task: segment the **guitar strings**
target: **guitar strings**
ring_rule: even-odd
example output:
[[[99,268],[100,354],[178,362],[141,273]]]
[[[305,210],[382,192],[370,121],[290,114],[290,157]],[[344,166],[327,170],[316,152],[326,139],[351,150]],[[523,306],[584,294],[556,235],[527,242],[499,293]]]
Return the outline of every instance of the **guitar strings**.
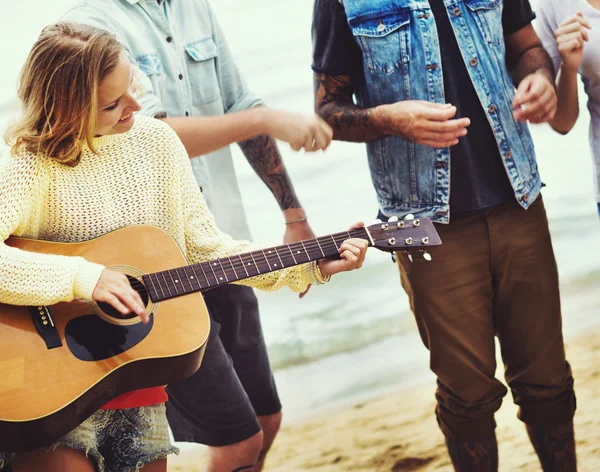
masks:
[[[269,259],[265,251],[275,251],[275,255],[270,258],[277,257],[283,265],[283,258],[294,260],[294,264],[292,264],[268,271],[273,272],[286,268],[307,263],[311,260],[314,260],[308,252],[317,249],[321,250],[325,249],[329,250],[334,248],[339,249],[338,242],[335,241],[335,237],[343,236],[344,232],[338,233],[306,241],[301,241],[285,245],[274,247],[255,250],[250,253],[236,254],[217,259],[217,261],[222,261],[226,258],[233,268],[226,268],[221,264],[221,270],[225,275],[232,270],[238,280],[242,279],[255,277],[268,272],[264,272],[244,277],[238,277],[235,269],[247,271],[245,263],[250,263],[260,270],[257,264],[266,263],[271,267]],[[131,287],[139,293],[143,295],[148,295],[148,290],[145,284],[137,278],[130,275],[132,279],[130,282]],[[68,307],[65,311],[85,304],[98,303],[91,300],[83,299],[76,299],[68,303]],[[301,250],[310,258],[307,262],[297,263],[293,254],[292,249]],[[213,261],[204,261],[199,263],[167,270],[155,272],[154,274],[171,271],[179,269],[184,271],[189,280],[189,274],[185,272],[189,268],[196,265],[206,264]],[[357,228],[351,231],[354,233],[359,232],[364,236],[364,228]],[[353,237],[350,233],[350,231],[346,231],[345,239]],[[280,253],[277,249],[288,250],[290,254]],[[261,257],[260,252],[264,260],[256,260],[253,256]],[[203,287],[200,285],[198,291],[209,287]],[[171,287],[177,292],[177,286]],[[188,280],[189,285],[193,288],[192,283]],[[327,238],[324,242],[318,240]],[[170,291],[169,283],[166,288]],[[204,276],[207,280],[210,284],[208,277]],[[360,235],[354,235],[355,238]],[[238,264],[241,260],[242,264]]]

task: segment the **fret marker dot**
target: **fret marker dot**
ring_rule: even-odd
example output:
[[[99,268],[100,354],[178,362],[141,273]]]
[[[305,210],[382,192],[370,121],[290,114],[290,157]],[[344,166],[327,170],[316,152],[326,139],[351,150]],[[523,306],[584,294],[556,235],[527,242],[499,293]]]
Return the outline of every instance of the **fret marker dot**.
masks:
[[[190,279],[194,279],[194,276],[190,276]]]
[[[300,254],[300,251],[297,251],[297,254]]]
[[[220,277],[220,280],[223,280],[223,277]]]
[[[277,267],[277,264],[275,262],[274,266]]]
[[[212,264],[215,266],[217,266],[217,263]]]
[[[268,251],[269,254],[273,253],[271,252],[273,251]]]
[[[178,281],[176,278],[175,283],[179,283],[179,279]]]

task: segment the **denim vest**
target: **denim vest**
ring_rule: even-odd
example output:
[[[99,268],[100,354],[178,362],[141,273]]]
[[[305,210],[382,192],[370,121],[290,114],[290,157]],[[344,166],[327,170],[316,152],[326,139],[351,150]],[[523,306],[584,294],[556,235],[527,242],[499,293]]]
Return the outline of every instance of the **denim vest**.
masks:
[[[442,68],[436,24],[428,0],[340,0],[343,4],[349,25],[363,55],[363,77],[354,85],[358,105],[365,108],[407,100],[422,100],[445,104]],[[472,82],[495,136],[505,168],[517,200],[526,209],[538,196],[541,186],[533,143],[527,126],[515,120],[512,113],[512,101],[515,90],[505,64],[505,47],[502,24],[503,0],[444,0],[451,24]],[[450,149],[435,149],[391,136],[366,143],[372,179],[382,211],[385,215],[402,217],[409,213],[447,224],[450,218]]]

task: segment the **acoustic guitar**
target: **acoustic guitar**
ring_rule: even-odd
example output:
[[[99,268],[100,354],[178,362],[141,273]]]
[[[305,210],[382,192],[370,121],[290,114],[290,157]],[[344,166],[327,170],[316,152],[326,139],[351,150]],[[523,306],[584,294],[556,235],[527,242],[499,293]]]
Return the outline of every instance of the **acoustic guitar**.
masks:
[[[383,223],[286,245],[269,248],[192,265],[188,265],[179,247],[167,233],[152,226],[133,226],[120,229],[93,240],[80,243],[61,243],[15,238],[8,239],[5,244],[30,252],[74,256],[80,256],[126,274],[132,286],[142,296],[150,321],[144,325],[135,314],[124,316],[107,304],[80,299],[51,306],[22,307],[0,304],[0,451],[21,452],[49,445],[76,427],[110,400],[132,390],[169,384],[192,375],[200,366],[210,328],[209,317],[200,292],[228,283],[326,257],[339,257],[338,248],[345,239],[352,237],[368,239],[369,245],[385,251],[416,249],[421,251],[442,243],[430,220],[423,218]]]

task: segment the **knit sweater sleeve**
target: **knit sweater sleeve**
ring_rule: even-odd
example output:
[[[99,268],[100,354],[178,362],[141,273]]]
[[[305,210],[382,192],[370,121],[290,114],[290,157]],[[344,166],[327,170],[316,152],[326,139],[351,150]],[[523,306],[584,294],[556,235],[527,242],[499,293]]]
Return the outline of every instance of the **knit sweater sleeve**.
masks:
[[[189,159],[184,147],[173,132],[173,151],[179,163],[183,196],[182,202],[185,221],[186,249],[188,261],[192,264],[219,258],[231,256],[259,249],[256,245],[248,241],[239,241],[220,231],[217,227],[213,216],[207,206],[194,177]],[[235,283],[249,286],[266,291],[275,291],[286,285],[296,292],[302,292],[316,280],[312,277],[309,263],[241,280]]]
[[[26,234],[33,232],[38,228],[41,215],[44,210],[44,198],[47,187],[47,175],[39,169],[41,165],[36,157],[26,153],[22,156],[11,157],[0,166],[0,235],[3,241],[0,245],[0,302],[13,305],[49,305],[64,301],[69,301],[76,297],[90,298],[101,273],[104,267],[87,261],[80,257],[60,256],[34,253],[7,246],[5,242],[11,235],[24,234],[34,238],[38,234]]]

